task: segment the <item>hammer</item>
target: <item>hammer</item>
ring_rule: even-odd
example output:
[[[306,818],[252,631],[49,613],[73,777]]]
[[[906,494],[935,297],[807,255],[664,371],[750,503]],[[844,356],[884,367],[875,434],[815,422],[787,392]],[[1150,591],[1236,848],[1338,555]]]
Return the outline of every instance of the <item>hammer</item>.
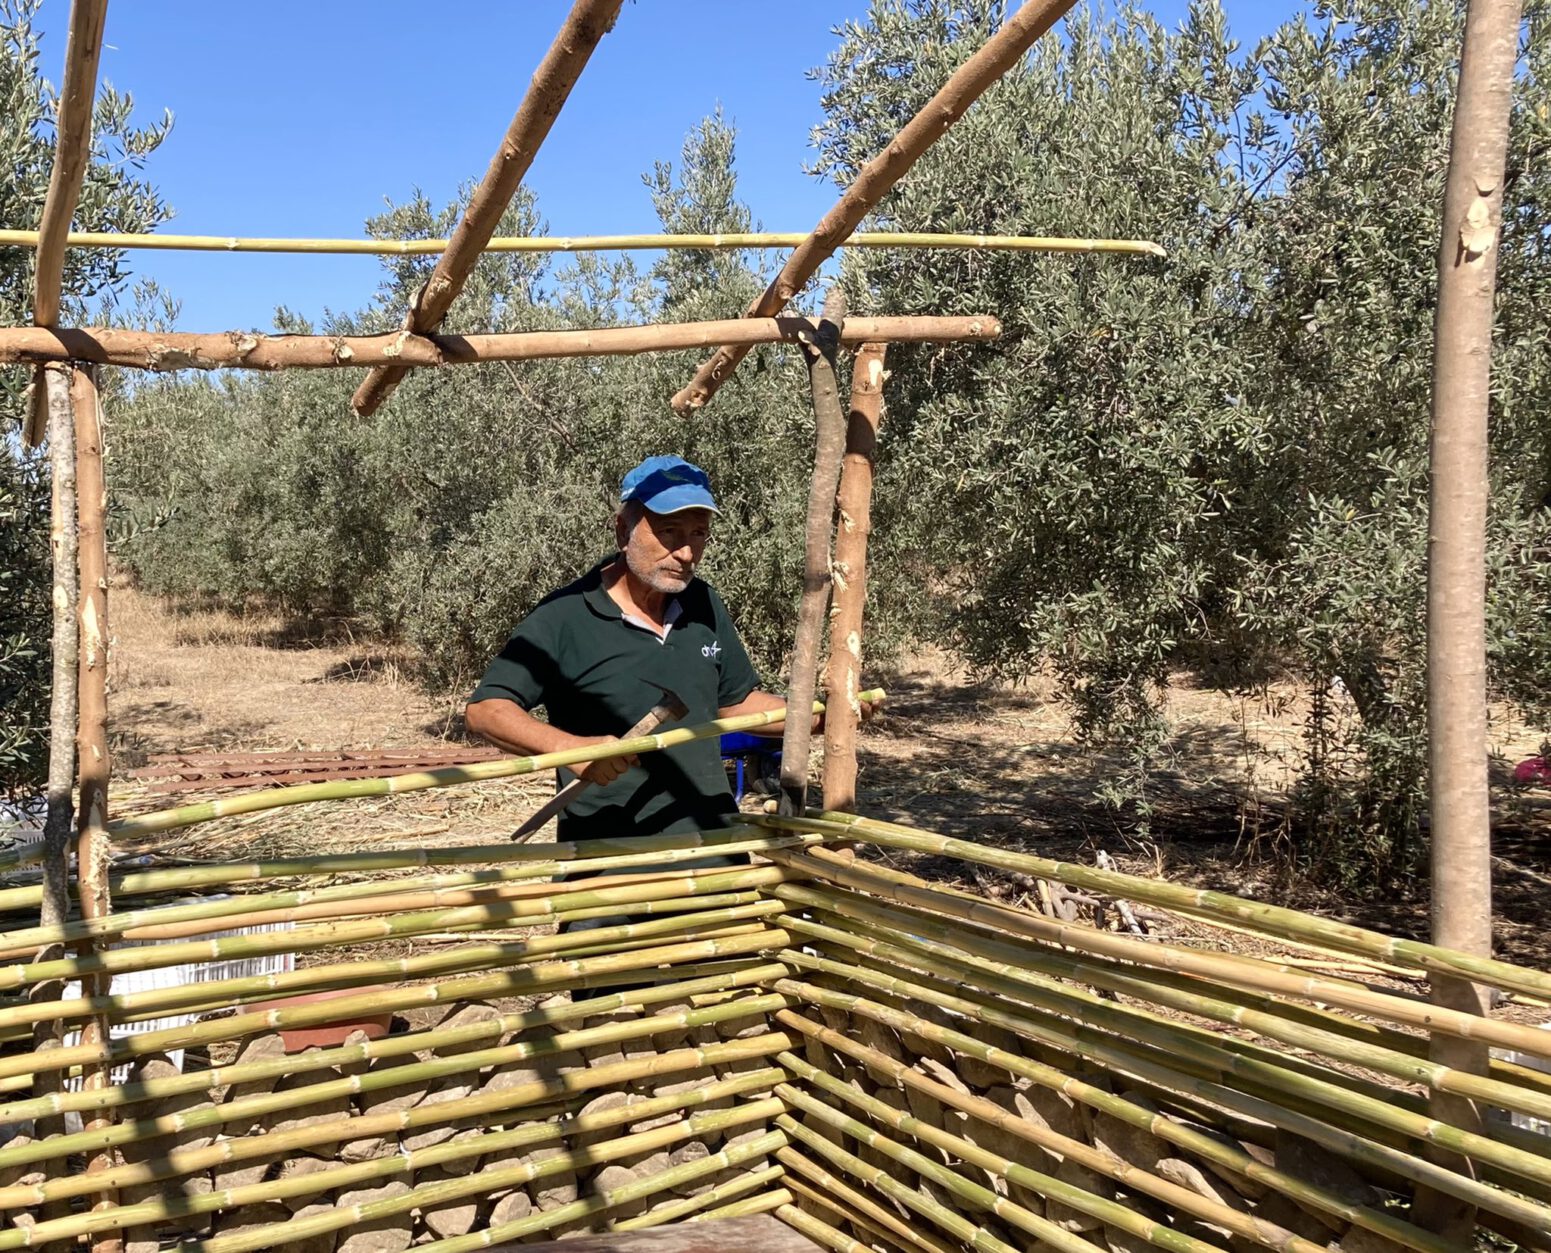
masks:
[[[579,777],[564,787],[549,801],[527,819],[511,836],[512,841],[524,841],[542,827],[552,817],[565,810],[590,783],[588,779]],[[663,699],[620,738],[628,740],[650,734],[661,724],[683,717],[687,712],[687,707],[673,691],[650,680],[642,680],[663,693]]]

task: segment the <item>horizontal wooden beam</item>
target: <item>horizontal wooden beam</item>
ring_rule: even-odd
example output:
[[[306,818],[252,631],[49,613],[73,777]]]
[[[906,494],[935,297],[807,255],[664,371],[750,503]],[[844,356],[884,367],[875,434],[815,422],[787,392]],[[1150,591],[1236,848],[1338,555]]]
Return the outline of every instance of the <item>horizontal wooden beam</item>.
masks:
[[[436,331],[464,286],[598,43],[614,25],[623,0],[577,0],[529,83],[529,87],[483,178],[473,191],[464,214],[432,274],[405,317],[404,330],[418,334]],[[373,369],[358,387],[350,403],[357,413],[368,417],[386,400],[406,372],[409,361],[397,360]]]
[[[936,140],[942,136],[986,89],[1024,56],[1032,44],[1071,8],[1075,0],[1027,0],[989,41],[966,60],[941,88],[878,154],[859,171],[855,180],[790,257],[767,289],[748,309],[748,318],[778,315],[844,241]],[[699,368],[692,381],[670,399],[673,409],[681,415],[706,404],[747,353],[746,346],[729,341]]]
[[[68,247],[172,251],[200,251],[259,254],[356,255],[435,255],[446,251],[449,239],[395,239],[244,237],[158,233],[72,232],[67,239]],[[489,239],[484,250],[488,253],[554,253],[657,250],[744,250],[797,247],[809,237],[806,232],[746,232],[705,234],[621,234],[573,236],[505,236]],[[962,234],[927,232],[856,232],[838,246],[844,248],[954,249],[1029,252],[1138,254],[1162,257],[1167,254],[1162,246],[1151,241],[1050,236]],[[40,236],[37,231],[0,229],[0,247],[36,247]]]
[[[263,370],[368,367],[396,364],[417,367],[683,350],[732,343],[750,346],[778,342],[802,342],[817,333],[817,323],[805,318],[787,316],[607,328],[458,336],[418,336],[402,331],[374,336],[269,336],[240,332],[208,334],[168,333],[111,328],[82,329],[0,328],[0,364],[34,364],[69,360],[165,372],[189,369],[240,369]],[[1001,322],[988,316],[851,318],[846,321],[841,343],[854,346],[871,341],[898,343],[988,341],[1001,335]]]

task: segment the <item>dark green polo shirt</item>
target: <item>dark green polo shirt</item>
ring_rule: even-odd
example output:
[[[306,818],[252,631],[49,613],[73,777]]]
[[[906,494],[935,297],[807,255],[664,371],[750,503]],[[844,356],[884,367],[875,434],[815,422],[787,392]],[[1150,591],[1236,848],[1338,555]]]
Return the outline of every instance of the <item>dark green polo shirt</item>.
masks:
[[[552,725],[577,736],[622,735],[662,699],[661,691],[644,680],[653,680],[674,691],[689,709],[686,718],[660,727],[660,731],[715,719],[720,708],[739,703],[759,686],[759,679],[718,594],[697,578],[676,598],[677,610],[664,640],[647,627],[630,624],[602,586],[602,570],[616,558],[611,555],[573,583],[547,596],[520,624],[486,672],[471,700],[508,699],[528,710],[544,705]],[[735,810],[715,737],[641,755],[640,763],[609,785],[587,788],[559,818],[559,838],[567,840],[682,832],[720,827]],[[569,770],[561,770],[561,786],[575,777]]]

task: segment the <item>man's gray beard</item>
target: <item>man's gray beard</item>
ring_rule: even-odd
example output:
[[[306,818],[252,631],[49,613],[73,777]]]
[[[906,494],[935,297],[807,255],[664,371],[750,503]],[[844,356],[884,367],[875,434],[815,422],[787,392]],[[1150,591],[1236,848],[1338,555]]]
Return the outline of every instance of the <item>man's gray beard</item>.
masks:
[[[627,546],[624,555],[627,567],[632,575],[655,592],[665,595],[678,595],[687,589],[689,578],[676,578],[665,574],[653,566],[641,561],[632,546]]]

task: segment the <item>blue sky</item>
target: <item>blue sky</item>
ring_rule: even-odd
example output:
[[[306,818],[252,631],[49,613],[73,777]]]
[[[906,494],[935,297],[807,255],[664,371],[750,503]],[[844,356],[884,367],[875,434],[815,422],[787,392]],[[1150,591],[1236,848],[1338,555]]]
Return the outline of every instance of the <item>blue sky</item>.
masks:
[[[392,0],[275,0],[261,9],[197,0],[119,0],[109,7],[101,76],[135,97],[139,122],[174,113],[173,135],[150,162],[148,174],[177,213],[165,229],[190,234],[360,237],[365,220],[420,188],[438,205],[450,199],[461,181],[481,175],[571,0],[515,0],[459,5],[408,4]],[[809,130],[820,114],[817,87],[804,77],[836,45],[831,27],[866,10],[865,0],[784,0],[777,11],[742,0],[628,0],[616,28],[600,45],[527,178],[553,234],[645,232],[657,227],[641,176],[655,160],[676,159],[685,133],[719,103],[739,127],[740,194],[768,230],[809,230],[836,197],[832,186],[804,174]],[[182,330],[268,329],[277,304],[316,319],[326,306],[345,311],[363,306],[376,284],[377,263],[371,258],[270,257],[140,252],[131,263],[182,302]],[[1234,33],[1248,45],[1299,7],[1295,0],[1227,0]],[[45,34],[44,73],[58,83],[62,70],[66,0],[48,0],[38,21]],[[1160,0],[1151,7],[1169,25],[1183,16],[1184,0]]]

